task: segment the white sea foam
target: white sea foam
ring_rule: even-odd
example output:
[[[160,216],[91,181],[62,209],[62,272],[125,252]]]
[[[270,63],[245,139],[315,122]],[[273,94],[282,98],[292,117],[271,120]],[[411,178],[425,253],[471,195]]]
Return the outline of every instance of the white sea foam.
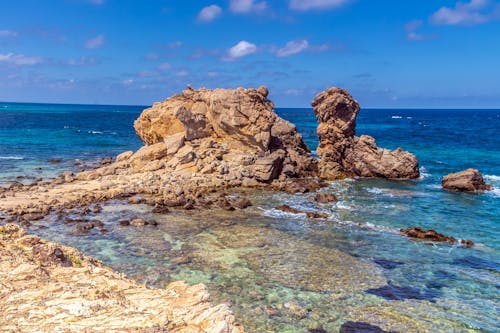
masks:
[[[400,116],[394,115],[390,117],[393,119],[401,119],[404,117]]]
[[[23,160],[24,158],[25,157],[19,156],[0,156],[0,160]]]
[[[349,205],[345,202],[340,201],[336,203],[336,207],[340,209],[349,210],[349,211],[354,210],[354,207],[350,205]]]
[[[488,191],[488,193],[496,197],[500,197],[500,188],[494,188],[490,191]]]
[[[366,191],[373,194],[383,194],[384,192],[383,190],[379,188],[374,187],[372,188],[366,188]]]
[[[103,134],[103,132],[99,131],[90,131],[87,133],[94,134]]]
[[[425,179],[430,177],[431,175],[428,171],[423,165],[422,168],[421,166],[419,170],[420,172],[420,179]]]
[[[500,176],[494,175],[484,175],[484,179],[491,182],[496,182],[500,183]]]

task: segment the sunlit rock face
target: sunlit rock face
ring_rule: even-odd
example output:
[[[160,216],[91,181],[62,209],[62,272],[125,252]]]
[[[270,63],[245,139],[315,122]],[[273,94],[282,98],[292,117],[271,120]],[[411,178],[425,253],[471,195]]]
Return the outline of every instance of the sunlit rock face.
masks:
[[[194,154],[198,157],[202,157],[211,149],[218,148],[231,170],[239,170],[242,166],[258,181],[268,181],[289,176],[309,176],[316,170],[316,161],[309,156],[309,150],[302,140],[302,136],[297,131],[295,126],[281,118],[274,112],[274,105],[268,98],[268,88],[262,87],[256,89],[217,89],[213,90],[188,88],[180,94],[176,95],[145,110],[135,122],[134,126],[137,134],[146,145],[165,143],[172,154],[176,154],[179,146],[186,145],[192,146]],[[206,165],[217,164],[207,160]]]
[[[418,161],[414,155],[399,148],[393,151],[377,147],[375,140],[369,136],[356,137],[356,118],[360,110],[360,106],[345,89],[329,88],[316,96],[312,103],[318,122],[317,134],[319,138],[319,145],[317,151],[321,159],[319,166],[319,174],[322,178],[334,180],[353,176],[370,177],[378,177],[394,179],[410,179],[419,177]]]

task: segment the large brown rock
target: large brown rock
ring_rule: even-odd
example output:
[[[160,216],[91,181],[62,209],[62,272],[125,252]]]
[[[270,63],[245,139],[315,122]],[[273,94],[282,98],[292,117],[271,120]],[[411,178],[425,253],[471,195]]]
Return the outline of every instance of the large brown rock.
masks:
[[[466,170],[444,176],[442,180],[442,187],[449,190],[467,192],[474,192],[487,190],[491,190],[492,186],[485,183],[482,174],[476,169],[471,168]]]
[[[319,170],[319,176],[326,179],[339,179],[352,176],[371,177],[378,177],[394,179],[409,179],[419,177],[418,161],[414,155],[399,148],[393,151],[379,148],[372,137],[364,135],[360,137],[355,137],[356,118],[360,110],[360,106],[345,89],[329,88],[327,90],[318,94],[314,99],[312,104],[319,123],[317,130],[317,134],[319,138],[318,154],[321,160],[318,166]]]
[[[134,124],[136,132],[143,142],[148,145],[155,145],[165,143],[168,154],[179,154],[187,146],[191,145],[196,156],[201,157],[196,160],[199,170],[205,174],[218,172],[224,175],[230,171],[234,171],[244,166],[247,171],[247,178],[253,178],[262,182],[269,182],[278,178],[309,176],[315,174],[317,162],[309,155],[309,150],[295,126],[277,115],[274,111],[274,104],[267,98],[268,92],[264,86],[257,89],[217,89],[213,90],[203,89],[196,90],[189,87],[180,94],[176,95],[144,111]],[[188,162],[180,160],[181,164]]]

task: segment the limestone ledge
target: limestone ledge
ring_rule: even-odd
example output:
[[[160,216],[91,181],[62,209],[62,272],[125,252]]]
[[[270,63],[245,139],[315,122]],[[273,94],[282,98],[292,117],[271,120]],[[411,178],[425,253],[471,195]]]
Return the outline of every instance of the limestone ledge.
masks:
[[[202,284],[190,286],[183,282],[173,282],[164,289],[149,289],[104,266],[101,262],[85,256],[76,249],[45,241],[33,235],[26,234],[24,230],[15,224],[0,225],[0,314],[0,331],[5,332],[178,332],[243,333],[244,329],[236,323],[228,304],[222,304],[215,306],[210,303],[206,287]]]

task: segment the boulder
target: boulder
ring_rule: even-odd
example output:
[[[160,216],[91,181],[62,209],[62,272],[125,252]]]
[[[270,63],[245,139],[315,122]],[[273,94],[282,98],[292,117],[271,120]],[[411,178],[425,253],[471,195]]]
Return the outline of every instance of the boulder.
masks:
[[[196,163],[196,169],[204,174],[217,173],[224,175],[243,166],[249,172],[237,172],[227,176],[228,181],[247,177],[255,179],[260,182],[269,182],[280,177],[294,177],[311,176],[315,174],[317,161],[310,156],[308,148],[303,141],[295,126],[281,118],[274,111],[274,104],[267,98],[268,90],[264,87],[253,89],[194,89],[189,87],[180,94],[172,97],[145,110],[134,123],[136,133],[147,146],[164,145],[169,156],[175,156],[173,161],[167,162],[167,167],[175,169],[178,164]],[[221,164],[216,162],[222,160],[226,163]]]
[[[418,161],[414,155],[399,148],[393,151],[379,148],[372,137],[364,135],[360,137],[355,137],[356,119],[361,107],[346,90],[335,88],[328,88],[327,90],[318,94],[314,99],[312,104],[319,123],[317,130],[319,141],[317,152],[321,159],[318,166],[318,172],[320,177],[331,180],[354,176],[369,177],[377,177],[393,179],[410,179],[419,177]]]
[[[492,186],[485,183],[482,174],[476,169],[471,168],[466,170],[455,173],[449,174],[442,178],[442,187],[448,190],[466,192],[474,192],[487,190],[491,190]]]

